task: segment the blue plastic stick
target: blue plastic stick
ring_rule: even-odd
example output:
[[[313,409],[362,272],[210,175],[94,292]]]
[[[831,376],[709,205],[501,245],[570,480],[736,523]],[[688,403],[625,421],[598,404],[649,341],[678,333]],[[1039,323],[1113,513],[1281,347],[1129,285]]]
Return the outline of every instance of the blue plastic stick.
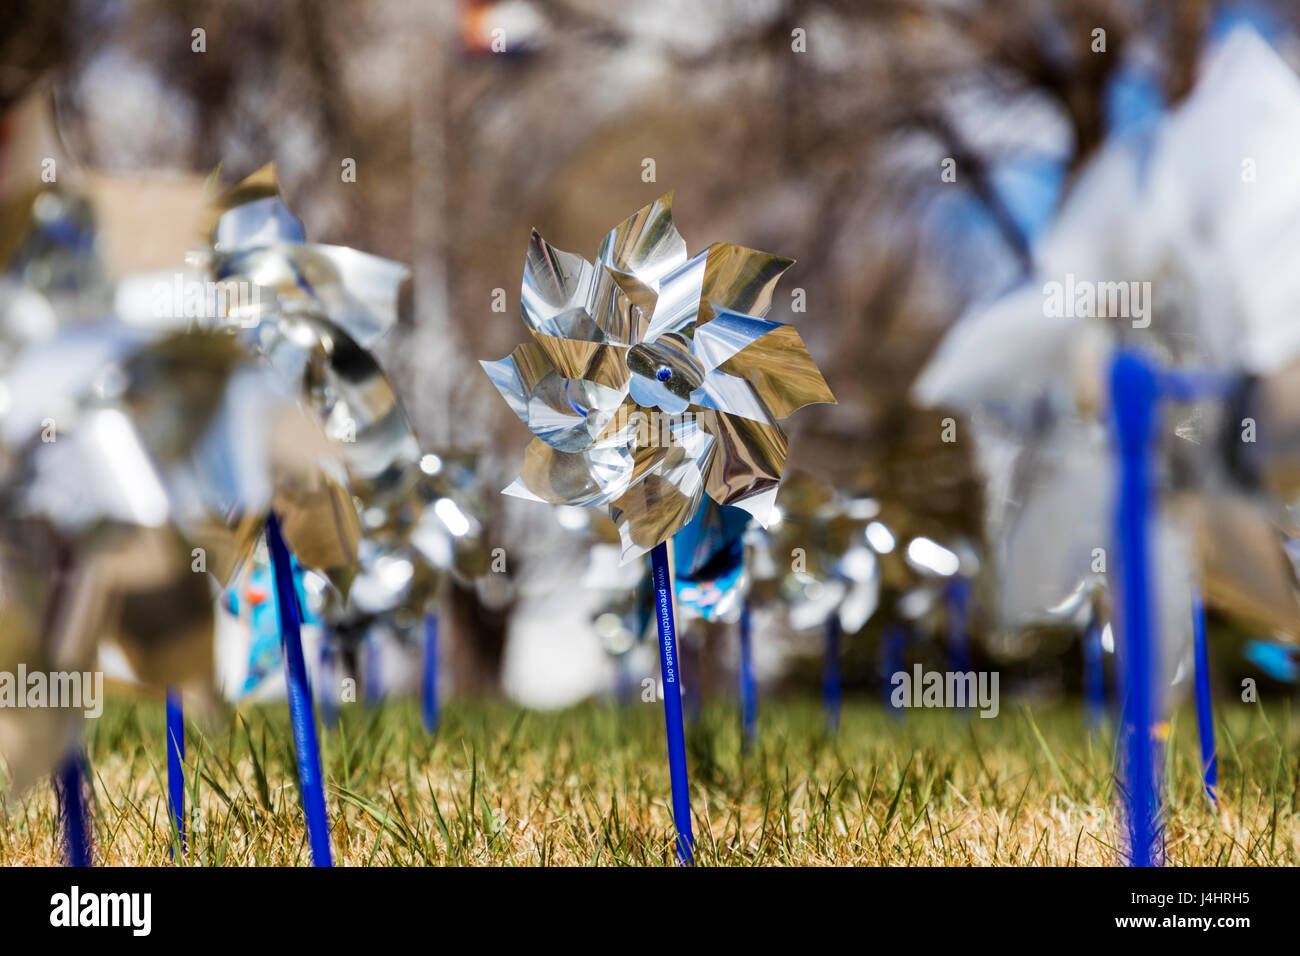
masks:
[[[378,638],[373,632],[366,636],[363,643],[364,655],[363,675],[364,681],[364,700],[367,707],[373,707],[378,703],[382,695],[382,689],[381,670],[382,666],[381,655],[381,646]]]
[[[1158,628],[1151,593],[1150,520],[1157,504],[1150,472],[1150,453],[1156,420],[1159,384],[1156,372],[1139,354],[1121,349],[1114,359],[1111,370],[1112,409],[1119,453],[1119,499],[1114,520],[1120,573],[1120,623],[1122,627],[1125,704],[1124,738],[1126,785],[1123,790],[1128,807],[1130,865],[1143,867],[1156,865],[1161,855],[1157,842],[1157,773],[1152,742],[1155,716],[1153,702],[1153,640]]]
[[[741,706],[741,718],[744,747],[749,748],[757,738],[757,693],[752,646],[752,619],[750,606],[747,601],[742,608],[739,624],[740,658],[739,671],[739,690]]]
[[[947,611],[946,618],[948,633],[948,650],[951,670],[957,673],[968,673],[971,669],[971,664],[967,612],[970,584],[966,578],[954,577],[949,583],[945,591],[945,599]]]
[[[838,614],[831,613],[825,623],[825,655],[823,677],[823,699],[827,732],[831,734],[837,734],[840,722],[842,699],[840,661],[841,626]]]
[[[616,670],[615,681],[615,699],[621,704],[628,702],[633,685],[628,659],[629,654],[620,654],[615,661]]]
[[[1194,649],[1195,657],[1195,691],[1200,747],[1205,789],[1209,799],[1217,805],[1217,762],[1207,644],[1206,640],[1204,607],[1200,595],[1196,592],[1193,602]]]
[[[1105,713],[1105,680],[1104,649],[1102,645],[1103,628],[1098,616],[1094,613],[1091,618],[1083,640],[1084,668],[1084,693],[1089,723],[1094,728],[1099,727],[1103,721]]]
[[[439,659],[439,624],[438,615],[433,612],[426,612],[424,619],[424,638],[422,680],[421,684],[422,696],[422,714],[425,730],[432,733],[437,730],[440,717],[438,691]]]
[[[185,820],[185,803],[183,765],[185,749],[185,734],[182,697],[177,689],[169,688],[166,693],[166,718],[167,736],[169,807],[175,832],[179,839],[182,855],[187,852],[187,836]],[[173,860],[175,856],[175,846],[171,851]]]
[[[266,536],[271,558],[282,644],[285,660],[288,697],[303,803],[304,814],[314,866],[332,866],[328,823],[323,786],[323,779],[312,695],[304,659],[300,627],[300,617],[289,550],[282,536],[278,520],[274,514],[268,517]]]
[[[90,825],[85,800],[83,778],[79,756],[75,753],[69,753],[57,771],[59,793],[63,806],[63,813],[66,859],[67,866],[84,868],[92,865],[90,846]]]
[[[330,638],[330,634],[326,632],[322,636],[320,655],[319,685],[317,689],[322,723],[327,728],[337,728],[339,720],[339,710],[336,696],[338,692],[337,667],[338,653]],[[329,627],[325,623],[322,628]]]
[[[882,685],[885,706],[895,718],[901,719],[904,712],[902,708],[895,707],[892,698],[894,688],[892,682],[893,675],[903,670],[904,664],[904,631],[900,624],[890,624],[882,635],[881,654]]]
[[[672,603],[672,588],[666,543],[660,543],[651,550],[652,575],[656,615],[658,627],[663,694],[674,820],[677,830],[677,854],[680,865],[692,866],[694,846],[686,759],[679,664]]]

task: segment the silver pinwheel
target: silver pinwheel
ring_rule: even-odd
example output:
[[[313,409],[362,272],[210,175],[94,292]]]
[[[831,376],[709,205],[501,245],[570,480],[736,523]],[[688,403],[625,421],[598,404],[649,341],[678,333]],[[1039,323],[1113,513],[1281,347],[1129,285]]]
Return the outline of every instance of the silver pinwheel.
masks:
[[[672,221],[670,194],[648,205],[609,232],[600,245],[594,262],[552,247],[534,230],[525,264],[521,313],[534,338],[501,360],[481,364],[510,407],[534,434],[520,476],[505,493],[556,504],[607,506],[620,532],[623,560],[641,555],[679,530],[692,518],[706,493],[719,504],[739,506],[765,522],[786,460],[787,442],[778,422],[806,404],[835,401],[797,332],[789,325],[765,319],[776,283],[793,260],[725,243],[715,243],[691,257]]]

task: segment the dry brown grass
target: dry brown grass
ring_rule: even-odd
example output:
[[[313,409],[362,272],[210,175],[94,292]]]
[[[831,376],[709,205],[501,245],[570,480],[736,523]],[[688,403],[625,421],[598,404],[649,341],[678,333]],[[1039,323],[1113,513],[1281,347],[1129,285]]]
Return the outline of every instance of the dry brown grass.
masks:
[[[743,756],[732,708],[723,702],[706,709],[690,740],[693,807],[699,862],[714,865],[1108,865],[1116,862],[1117,830],[1109,735],[1089,736],[1074,709],[1006,710],[993,721],[940,712],[912,712],[899,721],[868,705],[848,706],[837,739],[823,739],[820,712],[814,703],[767,701],[757,749]],[[355,709],[323,740],[335,859],[346,865],[492,864],[497,865],[670,864],[674,861],[661,713],[657,705],[587,706],[557,713],[526,712],[495,703],[455,703],[435,739],[422,732],[414,706],[398,702],[369,712]],[[1167,756],[1169,798],[1165,820],[1169,863],[1181,865],[1294,865],[1300,861],[1300,750],[1289,710],[1237,707],[1219,716],[1221,806],[1214,810],[1202,796],[1192,714],[1174,719]],[[269,707],[189,732],[187,779],[193,818],[189,865],[304,865],[308,861],[285,712]],[[94,775],[95,860],[110,864],[170,864],[161,705],[118,702],[96,724],[88,748]],[[56,801],[47,785],[0,805],[0,863],[50,865],[59,862]]]

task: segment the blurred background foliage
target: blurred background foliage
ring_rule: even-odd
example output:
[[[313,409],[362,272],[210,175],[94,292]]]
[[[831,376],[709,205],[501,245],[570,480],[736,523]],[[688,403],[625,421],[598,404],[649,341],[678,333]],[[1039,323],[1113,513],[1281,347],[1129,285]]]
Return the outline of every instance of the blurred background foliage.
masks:
[[[797,258],[777,296],[772,317],[796,323],[840,403],[807,409],[790,422],[791,462],[847,491],[870,495],[913,533],[980,538],[982,510],[969,441],[941,441],[943,412],[910,407],[907,388],[944,330],[970,302],[995,294],[1024,274],[1033,240],[1072,176],[1139,97],[1174,103],[1189,89],[1201,46],[1227,10],[1266,23],[1294,64],[1295,3],[1212,4],[1207,0],[718,0],[510,0],[330,0],[7,0],[0,12],[0,98],[7,106],[42,80],[51,82],[66,152],[85,168],[222,172],[231,182],[274,159],[288,198],[315,240],[349,244],[414,266],[399,329],[379,347],[426,445],[473,451],[486,489],[503,488],[516,472],[527,435],[475,365],[506,353],[519,340],[518,291],[528,232],[535,225],[558,247],[590,255],[607,228],[662,193],[674,190],[677,222],[692,249],[719,238]],[[489,692],[501,686],[512,610],[582,569],[582,544],[561,530],[549,510],[489,494],[489,540],[507,550],[509,577],[496,601],[459,590],[450,615],[459,690]],[[506,290],[507,314],[492,311],[496,289]],[[339,175],[345,159],[356,160],[355,183]],[[141,226],[167,210],[140,210]],[[799,289],[807,311],[791,312]]]

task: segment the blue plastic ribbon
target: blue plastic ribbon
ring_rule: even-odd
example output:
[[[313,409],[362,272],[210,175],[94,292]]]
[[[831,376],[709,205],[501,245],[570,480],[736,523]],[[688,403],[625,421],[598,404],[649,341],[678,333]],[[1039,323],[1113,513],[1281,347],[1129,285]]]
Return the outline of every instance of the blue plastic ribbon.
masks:
[[[678,607],[706,621],[715,621],[729,615],[743,599],[741,589],[745,583],[743,533],[752,520],[748,512],[732,506],[721,506],[707,499],[689,523],[673,537],[675,568],[675,594]]]
[[[183,855],[187,850],[187,834],[186,830],[183,764],[185,751],[183,705],[179,690],[169,688],[166,693],[166,718],[169,806],[173,826]],[[174,860],[175,847],[170,851]]]
[[[90,824],[85,799],[84,785],[79,754],[69,752],[57,771],[58,791],[62,803],[66,861],[68,866],[82,868],[92,866],[90,846]]]
[[[304,814],[314,866],[332,866],[321,762],[312,695],[302,648],[300,617],[289,549],[283,538],[277,517],[273,514],[268,517],[266,536],[272,564],[277,608],[286,668],[287,691],[302,795]]]
[[[693,865],[694,846],[686,758],[679,662],[673,613],[672,586],[666,542],[652,548],[651,555],[655,610],[658,625],[660,658],[674,821],[677,832],[676,846],[679,863],[684,866]]]
[[[743,744],[747,750],[757,738],[757,693],[752,644],[752,620],[750,604],[747,602],[743,605],[739,623],[740,660],[739,665],[739,687]]]
[[[1292,649],[1272,642],[1253,639],[1246,642],[1243,652],[1244,657],[1271,678],[1280,682],[1295,683],[1300,680],[1300,666]]]
[[[1153,650],[1157,625],[1152,598],[1150,524],[1157,502],[1150,470],[1150,452],[1156,428],[1160,383],[1156,369],[1137,352],[1121,349],[1113,359],[1110,378],[1113,420],[1119,453],[1119,494],[1115,517],[1115,539],[1118,546],[1120,622],[1123,636],[1125,786],[1121,789],[1126,799],[1130,865],[1142,867],[1157,865],[1160,854],[1157,844],[1157,768],[1154,751]]]
[[[827,733],[834,734],[838,732],[840,721],[842,705],[841,672],[840,667],[841,624],[837,614],[832,613],[827,618],[824,626],[825,638],[825,655],[822,688]]]
[[[421,684],[422,716],[425,730],[431,733],[436,732],[439,722],[438,675],[439,671],[439,624],[438,615],[433,612],[426,612],[424,618],[424,634],[422,679]]]
[[[1217,804],[1217,759],[1214,728],[1208,653],[1205,630],[1205,614],[1201,598],[1198,592],[1194,597],[1193,612],[1195,671],[1195,690],[1200,749],[1205,790],[1210,801]]]

